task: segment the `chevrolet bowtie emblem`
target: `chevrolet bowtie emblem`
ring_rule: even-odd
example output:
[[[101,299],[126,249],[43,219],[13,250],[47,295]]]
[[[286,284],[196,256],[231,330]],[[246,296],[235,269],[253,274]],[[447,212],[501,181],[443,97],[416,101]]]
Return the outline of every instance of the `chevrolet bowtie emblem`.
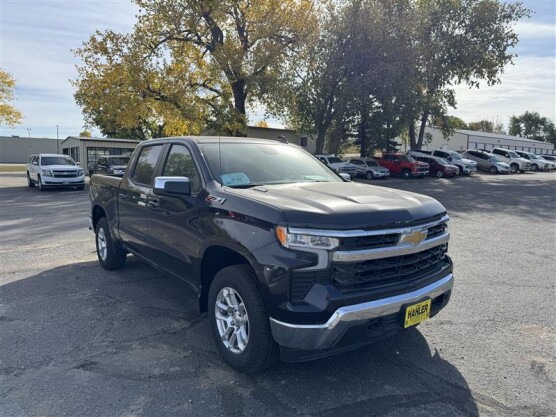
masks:
[[[427,235],[427,229],[418,229],[416,230],[412,230],[404,232],[401,235],[398,245],[409,244],[415,246],[420,244],[426,239]]]

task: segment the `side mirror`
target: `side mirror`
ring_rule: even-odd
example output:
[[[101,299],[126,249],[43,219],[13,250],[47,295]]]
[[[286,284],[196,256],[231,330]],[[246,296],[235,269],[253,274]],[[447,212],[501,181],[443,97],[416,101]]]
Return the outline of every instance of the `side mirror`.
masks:
[[[351,182],[351,178],[349,174],[345,173],[339,173],[339,175],[343,180],[347,182]]]
[[[189,178],[185,177],[156,177],[154,185],[154,193],[159,195],[176,196],[186,196],[191,195],[191,190]]]

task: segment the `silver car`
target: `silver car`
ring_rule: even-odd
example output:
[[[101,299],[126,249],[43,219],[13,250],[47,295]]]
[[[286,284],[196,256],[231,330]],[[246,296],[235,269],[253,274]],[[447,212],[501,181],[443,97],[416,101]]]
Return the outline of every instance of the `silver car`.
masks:
[[[493,174],[499,173],[503,173],[507,174],[511,171],[510,165],[498,159],[496,156],[485,151],[474,149],[470,149],[464,152],[463,156],[476,162],[477,162],[477,167],[482,170],[487,171]]]
[[[354,158],[348,162],[356,166],[357,172],[357,176],[362,176],[369,180],[377,178],[384,179],[390,176],[390,171],[386,168],[379,165],[374,159],[370,158]]]

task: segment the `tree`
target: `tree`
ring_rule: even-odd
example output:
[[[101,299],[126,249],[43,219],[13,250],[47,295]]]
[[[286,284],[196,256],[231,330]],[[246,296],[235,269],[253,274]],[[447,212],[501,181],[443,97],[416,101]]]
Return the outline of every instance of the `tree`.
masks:
[[[204,130],[240,135],[244,133],[247,121],[246,106],[250,103],[272,103],[280,100],[285,79],[291,74],[293,60],[301,46],[310,39],[315,25],[313,0],[229,0],[225,1],[209,0],[135,0],[140,9],[138,20],[130,36],[110,32],[96,33],[75,53],[84,63],[78,68],[79,78],[74,82],[77,100],[88,119],[105,131],[126,129],[138,138]]]
[[[23,116],[14,106],[10,104],[14,99],[14,93],[16,82],[10,74],[0,69],[0,125],[14,126],[20,123]]]
[[[502,122],[483,119],[476,122],[470,122],[468,126],[469,130],[479,131],[491,133],[496,133],[503,134],[504,132],[503,126]]]
[[[87,130],[85,130],[79,133],[79,137],[84,137],[91,138],[92,136],[91,132]]]
[[[267,121],[263,120],[258,121],[255,125],[256,127],[267,128],[269,127]]]
[[[422,0],[415,3],[415,21],[420,22],[416,31],[413,46],[417,54],[416,67],[418,71],[414,84],[416,93],[415,98],[406,115],[409,128],[410,143],[411,149],[420,149],[423,144],[425,128],[430,116],[435,117],[444,115],[449,107],[456,108],[456,103],[453,86],[464,83],[473,88],[479,88],[481,81],[485,81],[487,85],[493,85],[499,82],[499,75],[507,64],[512,64],[514,56],[508,51],[519,42],[514,26],[517,21],[530,15],[530,11],[518,3],[502,3],[496,0]],[[421,124],[418,133],[415,125],[417,121]]]
[[[522,115],[516,116],[512,116],[510,119],[510,126],[509,131],[510,135],[518,136],[548,142],[556,143],[554,123],[545,117],[541,117],[539,113],[526,111]]]

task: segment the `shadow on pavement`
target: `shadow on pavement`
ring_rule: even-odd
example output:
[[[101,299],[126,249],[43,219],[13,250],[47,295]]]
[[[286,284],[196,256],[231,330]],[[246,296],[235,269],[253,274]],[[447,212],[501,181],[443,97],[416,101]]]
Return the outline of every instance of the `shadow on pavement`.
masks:
[[[432,352],[418,329],[413,329],[373,345],[341,355],[306,363],[294,364],[280,363],[262,373],[246,376],[233,371],[219,359],[210,334],[206,316],[197,313],[197,298],[185,284],[164,275],[130,256],[124,270],[112,272],[103,271],[96,262],[81,263],[55,268],[31,277],[0,286],[0,380],[4,388],[0,395],[5,403],[16,404],[28,415],[126,415],[130,413],[157,416],[184,415],[244,415],[405,416],[410,415],[479,416],[478,408],[463,376],[437,352]]]

